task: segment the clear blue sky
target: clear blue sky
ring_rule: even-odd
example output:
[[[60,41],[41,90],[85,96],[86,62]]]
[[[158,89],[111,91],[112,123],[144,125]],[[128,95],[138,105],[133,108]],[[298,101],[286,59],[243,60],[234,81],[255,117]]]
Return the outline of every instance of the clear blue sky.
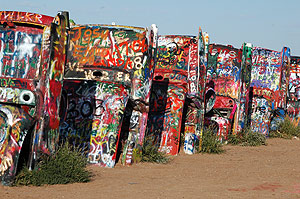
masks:
[[[120,25],[143,26],[141,27],[149,26],[154,23],[159,27],[159,34],[181,34],[196,35],[200,25],[204,31],[209,33],[211,43],[230,44],[238,48],[245,42],[250,42],[254,45],[279,51],[285,46],[290,47],[292,55],[296,55],[300,56],[300,0],[204,0],[150,0],[148,1],[138,0],[70,0],[66,1],[62,0],[1,0],[1,10],[8,10],[25,11],[43,14],[53,16],[60,10],[66,10],[70,12],[70,16],[77,24],[111,24],[113,21]]]

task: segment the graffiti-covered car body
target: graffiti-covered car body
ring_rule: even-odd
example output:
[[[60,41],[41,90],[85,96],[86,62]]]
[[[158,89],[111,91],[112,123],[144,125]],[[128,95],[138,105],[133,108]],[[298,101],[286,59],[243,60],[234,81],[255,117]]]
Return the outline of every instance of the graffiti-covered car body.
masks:
[[[288,90],[287,107],[287,115],[291,121],[292,121],[295,126],[300,126],[300,78],[300,57],[292,56],[291,57],[290,74]]]
[[[241,68],[242,51],[231,46],[227,46],[216,44],[210,44],[208,50],[207,78],[206,81],[206,112],[205,116],[206,124],[209,125],[212,123],[217,124],[218,130],[218,135],[221,140],[226,139],[229,132],[233,126],[237,117],[237,111],[236,111],[239,106],[240,95],[241,89],[241,76],[242,66]]]
[[[157,45],[158,29],[156,25],[152,24],[147,30],[146,38],[140,38],[141,41],[135,41],[143,43],[143,57],[140,51],[140,58],[137,58],[136,62],[137,61],[141,60],[142,66],[133,68],[131,72],[133,73],[131,94],[129,100],[128,106],[126,108],[124,121],[122,125],[122,133],[126,139],[124,141],[123,153],[121,161],[125,165],[131,165],[134,161],[134,154],[137,154],[141,152],[141,149],[144,143],[144,139],[147,127],[149,107],[150,94],[154,70],[156,62]]]
[[[241,87],[240,94],[239,107],[237,107],[237,112],[234,125],[232,131],[233,135],[241,132],[249,126],[248,119],[248,113],[250,109],[249,107],[250,103],[249,102],[251,91],[250,83],[251,81],[252,58],[252,44],[250,43],[244,43],[242,46],[242,60],[241,81]]]
[[[75,25],[71,27],[66,67],[64,76],[63,101],[65,109],[62,113],[62,118],[60,126],[60,133],[62,140],[68,140],[76,144],[89,149],[88,156],[89,162],[95,164],[105,167],[114,167],[115,163],[122,122],[126,106],[129,98],[135,99],[136,95],[140,94],[136,88],[140,86],[141,78],[141,74],[149,75],[150,71],[145,66],[148,56],[148,29],[135,27],[111,25]],[[146,84],[150,82],[143,81]]]
[[[181,129],[184,130],[184,134],[181,133],[181,136],[184,136],[184,152],[187,154],[193,154],[198,152],[201,150],[202,140],[203,126],[205,110],[205,94],[206,74],[207,54],[209,41],[209,37],[206,32],[202,32],[201,28],[199,28],[198,38],[196,42],[190,44],[190,50],[188,70],[188,90],[183,112],[183,116],[184,128]]]
[[[155,143],[159,150],[167,154],[176,155],[179,149],[180,134],[181,130],[184,104],[188,93],[197,95],[199,91],[199,75],[200,71],[199,66],[199,48],[198,43],[199,37],[191,36],[186,36],[169,35],[165,36],[159,36],[158,42],[157,59],[157,63],[155,68],[151,92],[148,126],[149,130],[149,136],[153,137]]]
[[[0,123],[1,127],[0,134],[0,173],[2,184],[10,184],[15,176],[17,170],[24,164],[31,168],[34,166],[41,153],[52,153],[55,149],[55,145],[58,140],[59,114],[59,104],[60,100],[65,59],[65,49],[67,40],[68,12],[60,12],[56,17],[52,17],[39,14],[25,12],[5,11],[0,11],[0,18],[1,23],[0,28],[1,45],[0,54],[0,111],[1,119]]]
[[[252,48],[252,59],[251,80],[251,84],[252,96],[249,100],[250,106],[249,117],[251,121],[251,127],[254,132],[259,132],[267,136],[269,135],[269,131],[271,127],[271,122],[272,118],[276,118],[275,113],[281,113],[277,114],[279,117],[285,115],[280,112],[287,110],[286,109],[287,89],[289,76],[290,54],[289,48],[284,47],[282,52],[256,47]],[[273,128],[277,128],[275,123]]]

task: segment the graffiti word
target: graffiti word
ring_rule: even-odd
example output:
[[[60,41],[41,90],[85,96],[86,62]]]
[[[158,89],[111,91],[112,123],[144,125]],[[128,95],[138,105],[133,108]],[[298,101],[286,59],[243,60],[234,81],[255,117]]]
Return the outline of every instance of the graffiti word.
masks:
[[[53,17],[51,17],[39,14],[32,13],[26,12],[20,12],[4,11],[0,11],[0,20],[3,21],[19,21],[35,23],[44,24],[49,24],[53,21]]]
[[[145,35],[137,32],[131,35],[125,34],[128,33],[118,29],[112,30],[102,27],[95,26],[95,27],[82,26],[73,28],[71,32],[71,43],[69,51],[71,50],[72,56],[69,60],[73,63],[69,66],[72,71],[75,68],[85,68],[85,66],[99,66],[114,67],[126,69],[134,69],[138,70],[144,67],[144,63],[143,54],[148,49],[148,45],[145,38]]]

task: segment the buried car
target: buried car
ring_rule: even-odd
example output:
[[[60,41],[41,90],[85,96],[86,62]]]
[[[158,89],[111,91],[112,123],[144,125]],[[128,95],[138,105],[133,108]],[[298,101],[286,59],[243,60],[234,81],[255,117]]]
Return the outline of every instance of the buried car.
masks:
[[[278,125],[283,119],[287,105],[287,99],[289,78],[290,62],[290,49],[284,46],[281,52],[280,52],[259,47],[254,47],[252,50],[252,61],[251,80],[252,96],[249,101],[250,105],[250,109],[248,117],[251,119],[251,127],[252,131],[261,133],[267,136],[269,135],[270,129],[274,130],[278,128]]]
[[[217,124],[218,130],[218,135],[220,140],[227,139],[228,134],[231,130],[234,124],[237,119],[237,111],[236,111],[239,106],[240,95],[241,89],[241,74],[242,66],[241,68],[242,51],[231,46],[227,46],[216,44],[210,44],[209,47],[208,57],[206,93],[206,106],[205,123],[208,125]]]
[[[120,138],[120,134],[125,110],[129,100],[134,104],[137,101],[146,101],[149,96],[151,75],[150,58],[149,47],[151,43],[150,29],[129,26],[109,25],[96,25],[75,25],[71,27],[66,68],[64,78],[64,82],[62,102],[64,108],[62,111],[62,118],[60,126],[60,134],[61,140],[67,140],[72,143],[88,150],[88,162],[94,164],[104,167],[114,167]],[[146,121],[131,125],[129,136],[124,148],[123,162],[130,164],[132,152],[130,147],[136,143],[138,139],[141,126],[145,126]],[[135,105],[134,111],[138,114],[132,114],[133,117],[137,116],[134,121],[147,120],[143,113],[148,114],[140,109]]]
[[[199,36],[173,35],[167,35],[163,36],[159,36],[158,42],[157,59],[157,63],[155,67],[151,93],[149,114],[148,127],[149,131],[147,136],[153,140],[153,145],[157,146],[159,151],[172,155],[177,155],[179,151],[181,130],[184,129],[190,144],[190,151],[186,148],[185,152],[190,153],[194,153],[194,148],[198,148],[200,137],[200,126],[198,123],[197,119],[190,119],[186,125],[183,121],[184,105],[188,98],[190,102],[185,104],[198,104],[193,107],[190,106],[189,119],[199,115],[201,111],[201,98],[201,87],[202,85],[199,77],[204,75],[204,64],[200,65],[199,48]],[[187,128],[183,128],[184,124]]]
[[[17,171],[25,164],[28,168],[33,168],[42,153],[52,153],[55,149],[55,145],[58,141],[59,113],[59,104],[60,100],[65,59],[65,50],[67,38],[68,12],[59,12],[56,17],[52,17],[39,14],[25,12],[5,11],[0,11],[0,104],[0,179],[3,184],[7,185],[11,184]]]

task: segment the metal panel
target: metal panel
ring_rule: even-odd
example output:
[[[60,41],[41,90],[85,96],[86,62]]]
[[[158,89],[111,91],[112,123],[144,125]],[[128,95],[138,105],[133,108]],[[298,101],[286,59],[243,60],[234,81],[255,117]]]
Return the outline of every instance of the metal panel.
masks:
[[[217,124],[218,130],[218,135],[220,140],[227,139],[227,135],[231,130],[237,117],[237,110],[239,106],[240,99],[241,87],[241,73],[242,69],[241,65],[242,51],[231,46],[227,46],[214,44],[210,44],[209,47],[208,57],[207,76],[207,92],[206,103],[207,105],[205,119],[207,125]],[[209,104],[210,100],[214,103],[212,108],[212,104]],[[209,99],[213,97],[213,100]]]
[[[296,127],[300,125],[300,77],[300,57],[292,56],[291,59],[290,76],[289,81],[287,107],[287,115]]]

